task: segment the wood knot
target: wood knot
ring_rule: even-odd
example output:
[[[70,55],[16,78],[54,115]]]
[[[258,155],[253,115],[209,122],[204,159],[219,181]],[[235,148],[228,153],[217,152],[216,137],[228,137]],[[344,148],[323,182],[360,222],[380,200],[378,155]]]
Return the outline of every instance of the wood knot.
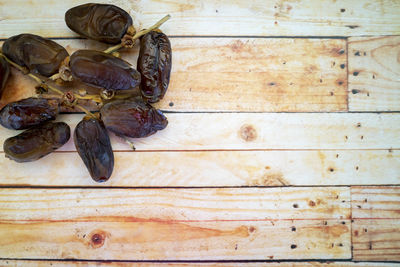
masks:
[[[249,228],[249,232],[252,233],[257,229],[253,226],[250,226]]]
[[[310,200],[308,204],[309,206],[314,207],[316,204],[314,201]]]
[[[106,234],[104,231],[95,231],[94,233],[90,235],[90,243],[91,247],[96,248],[102,247],[103,246],[107,235]]]
[[[242,126],[239,131],[239,136],[244,140],[248,142],[253,141],[257,138],[257,132],[255,128],[252,125],[246,124]]]

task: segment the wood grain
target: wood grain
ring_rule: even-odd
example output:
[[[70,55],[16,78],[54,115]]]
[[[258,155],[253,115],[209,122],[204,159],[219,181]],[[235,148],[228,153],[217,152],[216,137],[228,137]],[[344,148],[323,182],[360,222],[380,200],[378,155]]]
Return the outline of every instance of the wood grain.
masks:
[[[345,40],[333,39],[303,39],[229,38],[171,38],[173,54],[173,64],[170,85],[165,98],[155,106],[165,110],[178,111],[258,111],[347,111],[347,90],[346,45]],[[13,71],[13,76],[10,80],[6,89],[0,105],[34,94],[36,85],[34,81],[25,77],[17,71]],[[71,53],[79,49],[92,49],[103,50],[107,47],[92,41],[91,40],[56,40]],[[138,52],[137,48],[128,52],[120,53],[122,57],[136,66]]]
[[[352,216],[354,220],[352,227],[353,258],[356,260],[387,261],[399,261],[400,259],[400,203],[400,187],[352,187]]]
[[[121,267],[132,266],[138,267],[145,266],[150,266],[163,267],[161,266],[176,267],[196,266],[207,267],[237,267],[241,266],[250,267],[266,267],[270,266],[277,267],[294,267],[301,266],[324,267],[385,267],[394,266],[394,263],[368,262],[336,262],[332,261],[326,262],[307,261],[293,262],[235,262],[230,263],[222,262],[163,262],[113,262],[89,261],[91,262],[83,261],[54,261],[48,260],[44,261],[38,260],[0,260],[0,267],[8,267],[12,266],[17,267],[21,266],[34,267],[45,267],[49,266],[60,267],[77,266],[81,267],[92,266],[123,266]]]
[[[219,189],[141,190],[37,189],[0,189],[0,254],[7,258],[77,259],[128,260],[195,260],[317,258],[347,259],[351,257],[350,238],[350,189],[343,187],[325,188]]]
[[[349,78],[349,107],[350,111],[400,111],[400,36],[390,36],[388,37],[357,37],[349,38],[348,50]]]
[[[85,186],[152,187],[191,187],[246,186],[337,185],[400,184],[400,152],[396,150],[356,151],[343,150],[341,151],[236,151],[144,152],[114,152],[115,162],[113,174],[109,181],[102,183],[96,183],[90,178],[85,166],[77,153],[55,153],[38,161],[24,164],[14,162],[4,157],[4,154],[0,154],[0,170],[3,170],[0,182],[0,186]]]
[[[149,27],[167,13],[172,14],[172,19],[161,27],[167,34],[191,36],[195,35],[276,36],[349,36],[372,35],[392,35],[400,33],[400,6],[398,1],[383,0],[378,2],[371,0],[357,2],[346,0],[321,2],[317,0],[307,1],[292,0],[288,1],[279,0],[268,4],[261,0],[243,1],[198,1],[184,2],[175,0],[171,1],[149,0],[132,1],[126,0],[108,0],[99,2],[115,4],[126,10],[134,17],[135,25],[141,28]],[[1,38],[6,38],[10,36],[24,32],[28,32],[51,37],[66,37],[77,36],[66,27],[64,20],[64,14],[69,8],[87,2],[82,0],[62,1],[33,0],[27,2],[23,1],[2,0],[2,5],[8,7],[1,10],[0,17]]]
[[[167,113],[169,123],[166,128],[147,138],[132,139],[137,150],[218,150],[287,149],[291,150],[302,149],[330,149],[334,150],[343,149],[400,149],[399,129],[400,125],[400,114],[393,113],[375,114],[350,113],[207,113]],[[57,118],[68,123],[73,131],[75,126],[82,118],[81,114],[62,115]],[[131,151],[129,146],[122,139],[112,136],[112,146],[115,151]],[[14,135],[19,132],[0,127],[0,143],[3,143],[5,139]],[[75,151],[72,139],[59,151]]]

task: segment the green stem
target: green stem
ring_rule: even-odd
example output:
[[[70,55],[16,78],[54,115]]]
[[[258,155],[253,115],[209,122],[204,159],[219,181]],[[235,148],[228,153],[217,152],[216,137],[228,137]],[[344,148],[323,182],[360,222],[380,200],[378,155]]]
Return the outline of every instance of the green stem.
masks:
[[[132,41],[136,40],[137,39],[151,31],[158,28],[165,22],[172,17],[168,14],[148,29],[142,30],[138,32],[132,37]],[[123,47],[121,43],[120,43],[107,49],[102,52],[107,53],[109,53],[110,54],[117,51]]]

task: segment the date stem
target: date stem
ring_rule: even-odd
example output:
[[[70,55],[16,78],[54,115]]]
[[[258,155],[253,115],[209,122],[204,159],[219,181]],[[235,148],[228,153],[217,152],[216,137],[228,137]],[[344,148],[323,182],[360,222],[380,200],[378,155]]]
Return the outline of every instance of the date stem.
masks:
[[[32,73],[30,73],[28,69],[19,65],[11,60],[2,53],[0,51],[0,56],[4,57],[9,64],[16,68],[24,74],[30,77],[35,80],[38,84],[43,85],[45,85],[45,87],[61,96],[64,96],[64,92],[53,86],[48,84],[38,76]],[[78,94],[73,94],[75,98],[80,99],[90,99],[94,101],[102,104],[103,102],[100,96],[92,95],[81,96]],[[93,114],[89,111],[83,107],[78,104],[75,103],[74,106],[80,109],[90,116],[90,113],[93,117]]]
[[[142,36],[153,30],[158,28],[165,22],[172,17],[168,14],[152,26],[147,29],[139,31],[132,37],[131,38],[132,42],[133,42]],[[112,53],[117,51],[123,47],[123,44],[121,43],[104,50],[103,52],[111,54]]]

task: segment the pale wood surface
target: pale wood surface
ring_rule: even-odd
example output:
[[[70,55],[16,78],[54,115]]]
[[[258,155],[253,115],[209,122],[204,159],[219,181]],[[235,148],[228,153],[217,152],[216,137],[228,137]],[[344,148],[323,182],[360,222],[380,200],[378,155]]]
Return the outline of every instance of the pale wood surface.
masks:
[[[246,36],[250,35],[257,36],[349,36],[372,35],[391,35],[400,33],[400,3],[395,0],[384,0],[377,2],[373,0],[361,1],[340,0],[342,1],[331,0],[322,2],[318,0],[306,1],[266,1],[258,0],[247,1],[243,0],[235,1],[195,1],[187,2],[174,0],[170,1],[144,0],[137,1],[121,0],[98,1],[112,3],[125,9],[134,16],[135,24],[141,28],[149,27],[167,13],[172,14],[172,19],[161,28],[169,35],[211,35],[218,36],[225,35]],[[9,0],[3,0],[2,4],[8,8],[2,8],[0,16],[1,39],[23,32],[29,32],[52,37],[66,37],[77,36],[66,27],[64,20],[64,14],[69,8],[87,2],[82,0],[60,1],[36,0],[25,2]]]
[[[352,215],[354,222],[352,226],[353,259],[357,260],[390,261],[400,261],[400,187],[352,187],[351,191],[352,195]]]
[[[391,36],[389,37],[371,37],[367,38],[361,37],[355,37],[349,38],[348,49],[349,81],[349,111],[400,111],[400,36]]]
[[[286,149],[290,150],[299,149],[400,149],[399,129],[400,125],[400,114],[387,114],[327,113],[167,113],[169,123],[167,128],[147,138],[132,139],[137,150],[219,150]],[[114,150],[121,151],[131,151],[130,147],[123,140],[112,135],[112,145]],[[75,125],[83,118],[81,114],[59,116],[59,120],[69,123],[73,132]],[[0,143],[3,143],[5,139],[19,132],[1,127],[0,132]],[[62,151],[76,151],[72,139],[58,150]]]
[[[334,185],[400,184],[400,155],[399,150],[345,150],[327,151],[320,151],[201,151],[179,152],[168,151],[162,152],[114,152],[115,164],[112,177],[105,183],[96,183],[90,177],[82,161],[77,153],[55,153],[36,162],[22,164],[11,161],[0,154],[0,168],[3,172],[0,182],[3,186],[98,186],[151,187],[187,187],[248,186]]]
[[[9,258],[53,258],[141,260],[196,260],[251,259],[319,258],[346,259],[351,258],[350,201],[350,190],[346,186],[314,190],[309,188],[231,189],[168,189],[153,190],[51,189],[0,189],[0,214],[2,214],[0,228],[0,255]]]
[[[59,151],[39,161],[21,165],[10,161],[0,152],[0,258],[30,259],[153,260],[209,260],[204,264],[189,262],[183,263],[157,262],[158,265],[255,266],[393,266],[400,263],[399,187],[388,185],[399,185],[400,113],[370,113],[377,111],[399,111],[399,65],[400,2],[396,0],[335,1],[197,1],[115,0],[109,1],[128,10],[139,28],[147,27],[169,12],[173,18],[161,27],[171,38],[173,49],[173,68],[170,87],[165,99],[156,106],[166,111],[169,122],[167,129],[145,139],[133,140],[139,152],[132,152],[124,142],[112,136],[116,159],[114,175],[108,183],[98,185],[91,181],[71,141]],[[78,36],[66,28],[63,18],[66,10],[85,1],[18,1],[2,0],[0,11],[0,39],[26,31],[55,38],[71,52],[80,48],[105,49],[105,45],[86,40],[70,39]],[[114,265],[131,266],[131,262],[30,261],[0,261],[0,266],[71,266]],[[14,71],[8,89],[0,104],[32,95],[33,83]],[[59,116],[74,128],[82,114]],[[121,55],[135,66],[138,48]],[[246,260],[297,260],[302,262],[250,263]],[[0,143],[17,132],[1,128]],[[72,187],[77,188],[28,189],[29,186]],[[349,261],[393,261],[389,263],[355,263]],[[308,262],[319,259],[334,261],[328,263]],[[112,188],[117,187],[149,187],[145,189]],[[354,186],[350,185],[387,185],[378,187]],[[321,112],[319,113],[265,113],[288,112]],[[219,260],[230,260],[234,262],[212,263]],[[212,187],[208,188],[183,188],[179,187]],[[93,186],[106,188],[78,188]],[[155,265],[151,262],[137,265]]]
[[[0,260],[0,267],[8,267],[12,266],[17,267],[21,266],[36,267],[40,267],[51,266],[58,267],[77,266],[81,267],[92,266],[134,266],[138,267],[145,266],[164,266],[173,267],[190,266],[213,267],[237,267],[241,266],[248,267],[266,267],[270,266],[277,267],[295,267],[299,266],[326,267],[381,267],[398,266],[399,264],[375,262],[337,262],[333,261],[327,262],[309,262],[305,261],[301,262],[243,262],[237,263],[215,262],[208,262],[204,263],[200,262],[182,263],[172,262],[149,262],[151,263],[143,262],[115,262],[106,261],[108,262],[92,261],[88,262],[82,261],[50,261],[28,260]]]
[[[173,54],[173,64],[170,84],[165,98],[155,106],[164,110],[179,111],[335,111],[347,111],[347,90],[346,45],[345,40],[325,39],[316,39],[214,38],[171,38]],[[11,102],[34,94],[36,83],[28,77],[24,77],[20,72],[14,71],[0,104]],[[92,41],[70,40],[56,40],[71,53],[79,49],[89,48],[103,50],[107,47]],[[136,67],[138,49],[134,49],[128,52],[120,53],[122,57]]]

